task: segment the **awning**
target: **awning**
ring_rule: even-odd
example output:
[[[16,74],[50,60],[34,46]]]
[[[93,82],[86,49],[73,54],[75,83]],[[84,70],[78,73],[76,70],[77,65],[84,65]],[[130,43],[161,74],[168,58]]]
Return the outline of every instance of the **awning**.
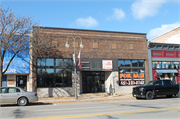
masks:
[[[156,70],[158,74],[159,73],[178,73],[178,71],[176,70]]]

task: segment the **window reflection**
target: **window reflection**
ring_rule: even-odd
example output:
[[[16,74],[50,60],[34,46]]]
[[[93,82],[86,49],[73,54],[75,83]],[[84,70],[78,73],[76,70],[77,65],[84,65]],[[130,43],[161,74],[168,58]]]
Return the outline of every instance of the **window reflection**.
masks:
[[[71,86],[72,86],[72,79],[71,81],[72,77],[72,73],[70,69],[56,69],[56,86],[64,87]]]
[[[172,62],[171,64],[171,68],[174,69],[179,69],[179,62]]]
[[[145,65],[144,66],[145,61],[143,60],[139,60],[139,67],[144,67]]]
[[[72,66],[72,60],[70,59],[56,59],[56,66],[68,66],[66,67],[71,66]]]
[[[152,62],[152,68],[155,69],[160,69],[161,67],[161,62]]]
[[[46,59],[46,66],[54,66],[54,59]]]
[[[165,69],[171,69],[171,62],[162,62],[162,68]]]
[[[43,58],[41,59],[37,59],[37,66],[45,66],[45,59]]]
[[[130,67],[130,62],[131,64],[130,60],[125,60],[125,67]]]
[[[138,60],[132,60],[132,66],[134,67],[138,67]]]
[[[118,66],[120,67],[124,67],[124,60],[118,60]]]

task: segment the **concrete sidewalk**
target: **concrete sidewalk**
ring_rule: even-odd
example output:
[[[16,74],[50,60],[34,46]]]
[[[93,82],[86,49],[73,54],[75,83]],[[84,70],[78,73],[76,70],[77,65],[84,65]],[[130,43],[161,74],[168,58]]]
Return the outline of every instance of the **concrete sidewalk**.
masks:
[[[133,97],[132,94],[128,94],[124,95],[110,95],[94,96],[95,95],[87,96],[78,96],[78,98],[76,101],[74,97],[60,98],[39,98],[39,102],[38,100],[37,103],[73,103],[88,102],[96,102],[109,101],[113,101],[128,100],[133,100],[137,99]]]

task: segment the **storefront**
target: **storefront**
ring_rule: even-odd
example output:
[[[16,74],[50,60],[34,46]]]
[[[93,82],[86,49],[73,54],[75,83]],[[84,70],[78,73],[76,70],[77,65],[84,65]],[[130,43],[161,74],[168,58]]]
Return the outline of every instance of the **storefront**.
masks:
[[[151,74],[150,77],[151,80],[156,80],[156,76],[160,76],[161,79],[167,79],[172,80],[174,84],[178,84],[180,80],[179,81],[179,76],[180,58],[180,44],[171,44],[157,43],[153,43],[151,42],[148,49],[149,56],[149,60],[151,63],[149,62],[149,68],[151,68],[150,73]]]
[[[30,86],[29,83],[29,53],[25,54],[27,53],[20,54],[20,53],[12,60],[11,64],[10,64],[8,69],[3,76],[2,86],[5,87],[20,87],[24,89],[24,90],[28,90]],[[6,53],[3,66],[3,70],[5,70],[5,69],[8,64],[10,60],[13,55],[14,54],[8,53]]]
[[[75,29],[53,28],[49,27],[41,27],[42,32],[52,36],[51,38],[55,38],[50,41],[54,48],[55,48],[60,52],[59,55],[55,55],[44,53],[45,55],[42,57],[37,58],[33,58],[33,66],[36,68],[33,68],[33,73],[32,77],[33,81],[33,90],[37,92],[39,97],[60,97],[75,96],[75,90],[77,90],[77,94],[90,93],[115,93],[119,94],[132,92],[132,87],[136,85],[142,85],[148,81],[149,74],[148,71],[148,65],[147,45],[146,34],[132,33],[117,32],[103,31],[87,30]],[[81,50],[81,69],[78,65],[78,55],[80,50],[79,46],[81,42],[85,46]],[[76,66],[77,72],[74,71],[73,53],[75,52],[76,56]],[[70,47],[68,49],[64,46],[68,42]]]

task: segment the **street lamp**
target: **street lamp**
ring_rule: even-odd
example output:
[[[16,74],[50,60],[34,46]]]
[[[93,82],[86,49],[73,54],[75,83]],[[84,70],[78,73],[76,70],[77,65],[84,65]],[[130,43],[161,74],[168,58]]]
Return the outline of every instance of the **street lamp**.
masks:
[[[77,90],[76,77],[77,77],[76,70],[76,62],[75,58],[76,60],[75,53],[75,42],[76,38],[77,38],[81,39],[80,49],[81,47],[81,49],[85,46],[82,44],[82,40],[81,37],[78,36],[76,37],[69,36],[67,39],[65,46],[67,48],[69,48],[70,45],[68,43],[68,39],[71,38],[74,40],[74,56],[73,54],[74,63],[75,67],[74,65],[74,70],[75,74],[74,72],[75,80],[75,100],[77,100]]]

